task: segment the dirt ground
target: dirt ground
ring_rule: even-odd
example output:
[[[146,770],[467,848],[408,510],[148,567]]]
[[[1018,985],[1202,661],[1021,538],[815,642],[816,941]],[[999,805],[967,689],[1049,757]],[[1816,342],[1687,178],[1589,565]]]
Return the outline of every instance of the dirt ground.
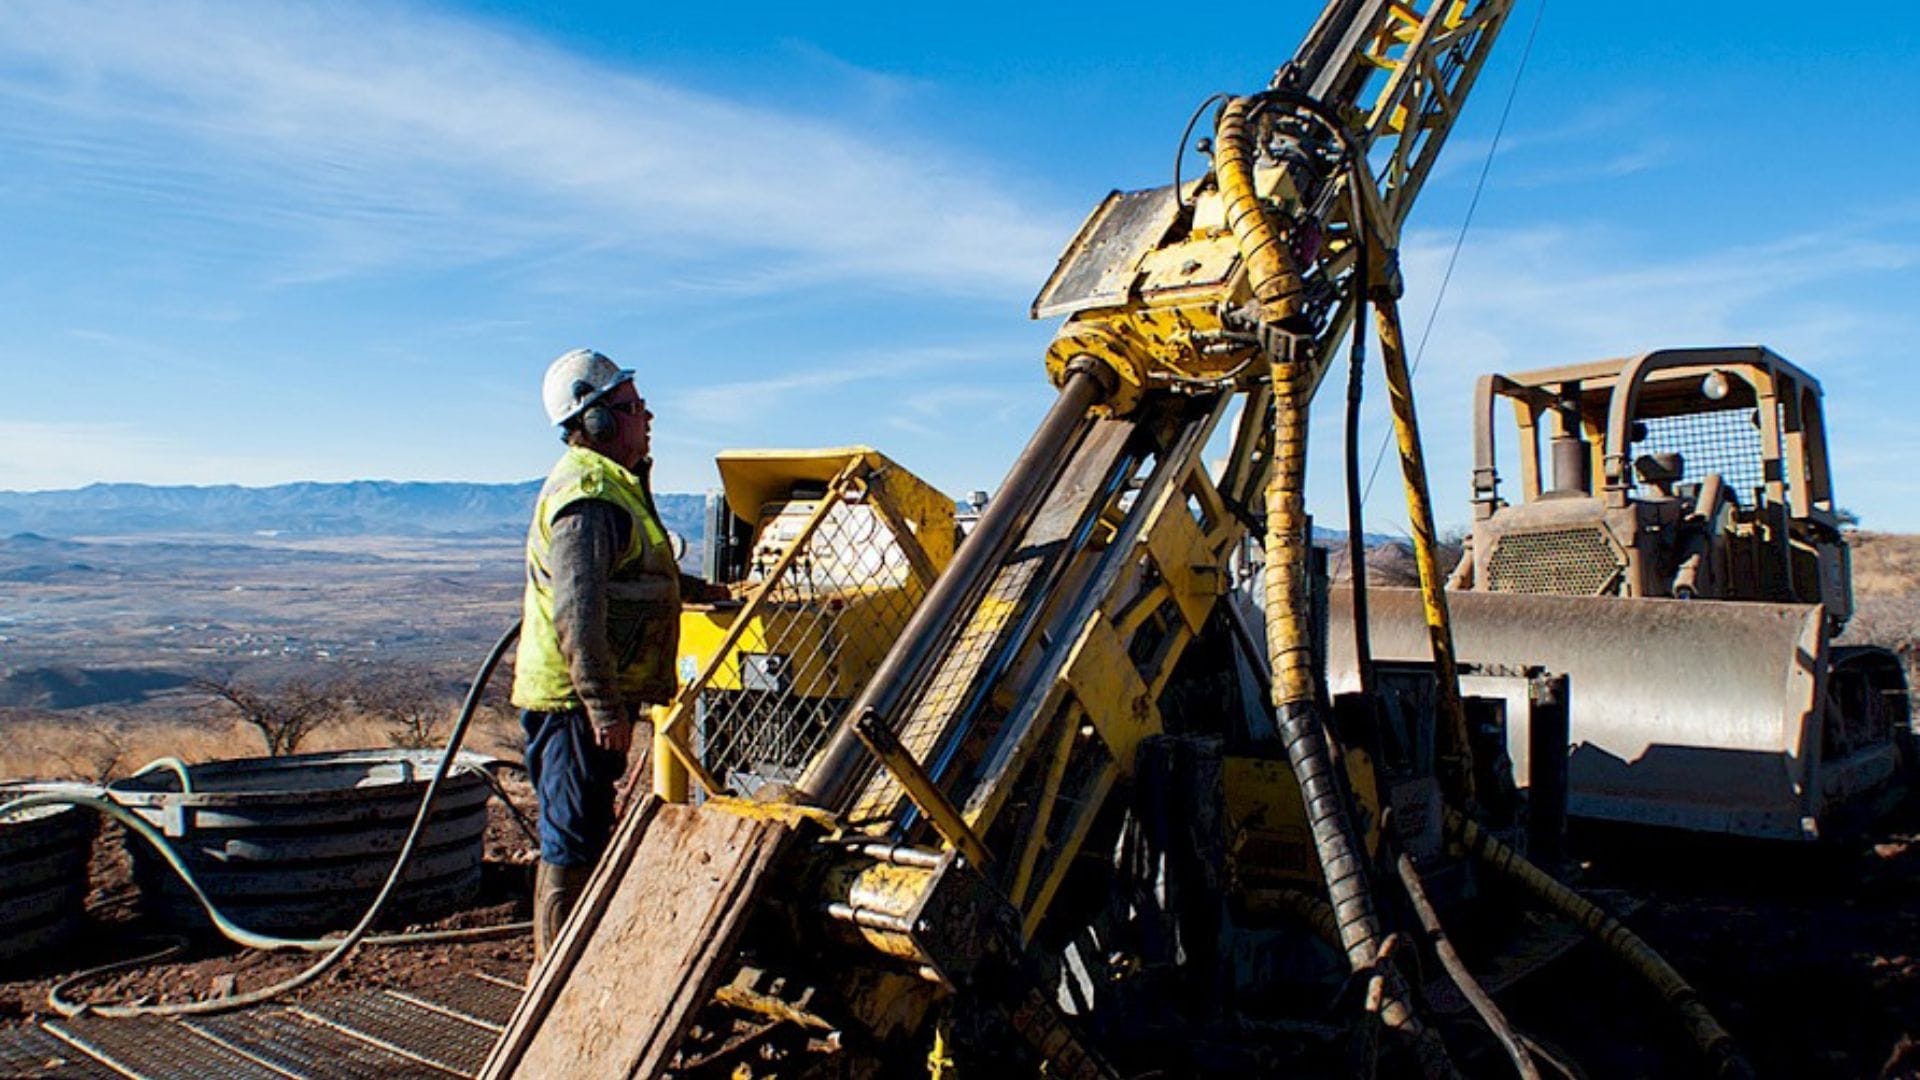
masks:
[[[1695,987],[1762,1076],[1786,1078],[1920,1077],[1920,797],[1910,800],[1862,841],[1828,848],[1794,849],[1628,832],[1575,835],[1586,862],[1580,885],[1629,892],[1643,904],[1625,921]],[[1684,1077],[1700,1075],[1698,1063],[1667,1013],[1594,946],[1584,945],[1502,997],[1517,1023],[1548,1035],[1597,1077]]]
[[[1920,1077],[1920,799],[1912,800],[1863,843],[1815,851],[1708,844],[1628,833],[1576,836],[1585,863],[1580,884],[1632,894],[1643,901],[1628,922],[1698,988],[1707,1005],[1732,1032],[1763,1076],[1789,1078]],[[1577,1062],[1588,1078],[1700,1076],[1699,1066],[1666,1013],[1593,946],[1581,945],[1547,969],[1501,993],[1516,1024]],[[0,973],[0,1026],[48,1014],[48,988],[78,969],[136,955],[152,944],[137,916],[129,865],[113,830],[97,845],[89,910],[95,929],[56,960]],[[310,954],[261,954],[201,943],[189,954],[89,981],[68,994],[93,1001],[170,1001],[251,990],[289,976],[313,961]],[[343,965],[293,996],[297,1001],[371,987],[414,988],[469,970],[522,981],[530,963],[529,936],[518,932],[502,939],[472,943],[359,948]],[[496,801],[491,812],[481,895],[476,905],[431,925],[438,928],[503,925],[527,919],[532,847],[512,817]],[[1508,1076],[1504,1062],[1481,1056],[1475,1074]],[[530,792],[509,779],[514,802],[530,810]]]
[[[131,866],[118,824],[110,824],[95,842],[89,902],[90,931],[55,955],[0,967],[0,1025],[55,1014],[48,1001],[48,990],[78,971],[146,954],[169,945],[173,939],[155,936],[140,918]],[[216,939],[190,943],[185,951],[117,974],[106,974],[67,989],[66,998],[102,1004],[169,1002],[247,992],[289,978],[318,960],[320,953],[246,951]],[[406,989],[431,985],[459,972],[474,971],[522,982],[531,963],[531,934],[520,930],[492,940],[397,946],[361,946],[319,979],[289,996],[290,1002],[336,996],[344,991],[377,987]],[[497,799],[490,801],[479,897],[467,908],[425,925],[384,927],[388,931],[501,927],[531,919],[530,892],[535,849],[514,816]],[[524,815],[532,814],[531,789],[511,773],[503,773],[501,785]]]

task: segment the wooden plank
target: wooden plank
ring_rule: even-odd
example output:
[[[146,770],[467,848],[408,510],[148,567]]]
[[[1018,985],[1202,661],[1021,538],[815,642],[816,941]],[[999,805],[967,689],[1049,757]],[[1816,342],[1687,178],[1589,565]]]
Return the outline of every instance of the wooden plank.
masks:
[[[742,929],[791,830],[777,822],[748,820],[723,811],[651,800],[646,821],[629,836],[630,854],[617,876],[602,870],[548,962],[543,965],[481,1075],[485,1077],[659,1076],[670,1063],[683,1033],[726,972]]]

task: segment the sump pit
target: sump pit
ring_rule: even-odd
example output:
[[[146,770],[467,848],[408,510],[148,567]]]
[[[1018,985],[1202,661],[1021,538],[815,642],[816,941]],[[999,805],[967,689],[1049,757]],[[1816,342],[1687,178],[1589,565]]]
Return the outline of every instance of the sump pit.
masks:
[[[440,756],[436,751],[387,750],[342,752],[223,761],[149,772],[108,785],[109,796],[165,834],[209,898],[229,920],[249,930],[267,933],[311,932],[349,927],[363,914],[391,870]],[[432,814],[382,920],[392,923],[423,921],[453,911],[478,896],[490,787],[481,771],[489,758],[464,752],[439,789]],[[209,921],[192,895],[149,844],[129,836],[135,875],[146,911],[176,928],[204,929]]]

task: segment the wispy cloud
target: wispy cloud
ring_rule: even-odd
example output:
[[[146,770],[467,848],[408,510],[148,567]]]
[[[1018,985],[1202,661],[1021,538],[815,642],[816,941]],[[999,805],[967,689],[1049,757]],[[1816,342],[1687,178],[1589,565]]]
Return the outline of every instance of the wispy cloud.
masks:
[[[676,417],[701,426],[731,428],[805,410],[825,397],[871,402],[891,418],[902,410],[922,416],[933,415],[933,395],[925,387],[929,376],[942,377],[953,371],[981,371],[985,366],[1015,358],[1026,359],[1023,346],[981,346],[921,346],[889,351],[868,350],[849,354],[826,366],[807,366],[775,376],[704,384],[672,394],[670,407]],[[887,384],[898,384],[899,389],[887,395]]]
[[[224,452],[201,442],[148,432],[132,424],[61,421],[0,421],[0,490],[70,488],[101,481],[167,484],[273,484],[314,473],[312,460],[299,460],[296,451],[278,455],[253,446]]]
[[[971,292],[1023,289],[1049,266],[1063,224],[1025,207],[989,168],[946,149],[688,90],[444,14],[396,5],[18,0],[0,9],[0,143],[67,183],[164,214],[177,230],[224,224],[276,230],[300,238],[302,257],[273,270],[286,279],[318,278],[425,260],[474,263],[556,248],[608,249],[657,260],[663,277],[730,264],[789,282],[851,278]]]
[[[1651,98],[1627,96],[1577,109],[1555,126],[1505,131],[1501,136],[1490,181],[1497,186],[1539,188],[1582,182],[1622,178],[1672,164],[1680,157],[1680,145],[1659,131],[1656,104]],[[1477,175],[1492,147],[1491,134],[1452,139],[1435,168],[1435,179],[1464,175]]]
[[[1920,529],[1920,511],[1912,511],[1912,469],[1886,467],[1920,453],[1920,441],[1884,407],[1883,387],[1896,378],[1920,326],[1920,313],[1888,301],[1920,265],[1920,233],[1909,214],[1897,213],[1752,243],[1674,254],[1656,237],[1609,228],[1561,226],[1475,233],[1469,240],[1428,343],[1416,383],[1437,513],[1443,522],[1464,520],[1472,382],[1479,374],[1622,356],[1668,346],[1765,344],[1810,370],[1825,386],[1840,500],[1882,508],[1874,526]],[[1404,256],[1410,291],[1402,311],[1412,342],[1419,341],[1453,238],[1421,232],[1409,237]],[[1369,505],[1388,527],[1401,517],[1394,466],[1383,469]],[[1337,506],[1338,458],[1314,461],[1321,485],[1316,503]],[[1384,407],[1377,395],[1368,412],[1371,431],[1385,431]],[[1333,431],[1339,420],[1331,415],[1319,431]]]
[[[806,63],[809,67],[833,75],[834,81],[851,86],[855,100],[864,101],[867,113],[872,114],[903,105],[928,87],[924,80],[856,64],[830,52],[811,42],[790,38],[781,43],[784,51]]]

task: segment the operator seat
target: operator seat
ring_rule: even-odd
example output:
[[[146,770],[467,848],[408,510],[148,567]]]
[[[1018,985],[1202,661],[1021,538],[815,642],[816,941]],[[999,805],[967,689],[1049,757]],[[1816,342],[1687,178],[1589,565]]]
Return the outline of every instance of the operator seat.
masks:
[[[1682,455],[1677,452],[1659,452],[1640,455],[1634,462],[1634,471],[1639,481],[1651,489],[1651,497],[1661,499],[1671,499],[1675,497],[1673,486],[1684,474],[1684,463]]]

